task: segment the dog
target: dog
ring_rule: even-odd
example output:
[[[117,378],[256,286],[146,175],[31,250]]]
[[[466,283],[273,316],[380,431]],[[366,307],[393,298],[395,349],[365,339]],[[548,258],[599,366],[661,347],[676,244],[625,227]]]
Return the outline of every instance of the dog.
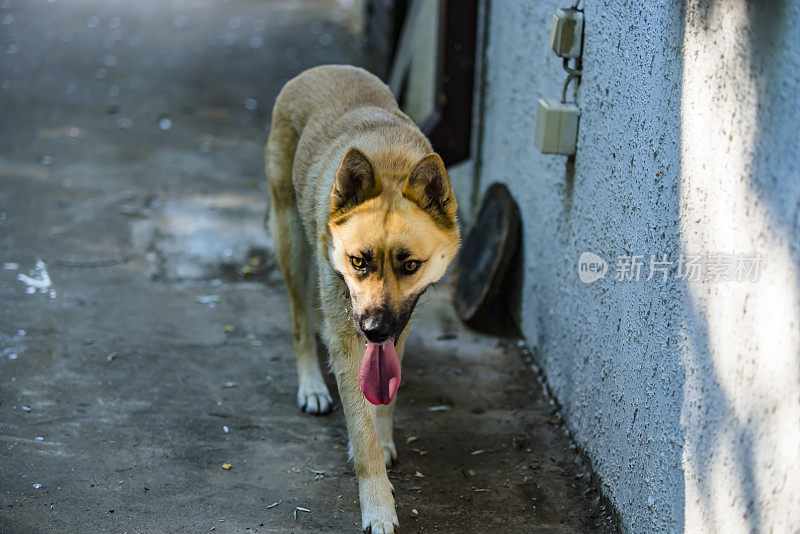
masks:
[[[375,534],[393,533],[398,526],[392,489],[386,470],[397,456],[392,436],[392,415],[401,378],[401,363],[410,322],[418,300],[424,291],[442,278],[458,251],[460,242],[456,200],[442,160],[416,125],[400,109],[388,87],[375,76],[357,67],[330,65],[309,69],[286,83],[275,102],[266,150],[266,169],[271,200],[267,221],[290,298],[298,377],[297,405],[308,414],[325,414],[332,409],[332,401],[321,372],[315,344],[318,333],[326,345],[347,422],[350,448],[358,481],[363,531]]]

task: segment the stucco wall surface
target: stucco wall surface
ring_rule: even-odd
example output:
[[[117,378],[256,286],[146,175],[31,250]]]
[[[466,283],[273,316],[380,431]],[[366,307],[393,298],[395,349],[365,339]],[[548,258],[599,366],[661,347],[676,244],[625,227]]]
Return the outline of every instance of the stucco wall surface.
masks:
[[[585,2],[584,74],[577,96],[582,112],[575,160],[538,153],[533,143],[538,98],[557,98],[565,77],[559,59],[547,48],[551,17],[559,3],[494,0],[488,4],[482,133],[476,171],[481,191],[494,181],[506,182],[520,205],[523,217],[524,265],[522,328],[529,341],[536,344],[547,381],[561,403],[570,429],[590,457],[628,532],[794,530],[800,523],[800,295],[798,280],[800,229],[800,166],[796,125],[800,124],[798,2],[761,6],[739,1],[673,3]],[[698,256],[704,265],[719,257],[760,258],[759,281],[691,279],[679,263]],[[588,250],[608,261],[608,274],[592,284],[578,278],[578,257]],[[640,255],[640,279],[619,279],[621,262]],[[657,272],[648,280],[651,259],[670,262],[667,275]]]
[[[681,421],[686,434],[683,456],[687,528],[732,532],[797,532],[800,527],[800,163],[798,132],[800,117],[800,2],[690,2],[686,12],[682,113],[682,181],[680,201],[682,244],[688,255],[737,251],[756,253],[762,261],[758,281],[746,283],[708,280],[690,281],[681,350],[686,379]]]

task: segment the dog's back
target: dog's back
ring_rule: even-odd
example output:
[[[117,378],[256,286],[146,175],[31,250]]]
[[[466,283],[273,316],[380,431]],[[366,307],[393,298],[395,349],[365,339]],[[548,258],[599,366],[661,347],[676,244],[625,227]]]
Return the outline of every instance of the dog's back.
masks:
[[[276,120],[285,121],[297,132],[303,132],[310,119],[320,123],[333,120],[358,107],[373,106],[400,113],[396,102],[388,87],[376,76],[360,68],[347,65],[324,65],[307,70],[285,84],[276,100],[274,108],[279,117],[273,116],[273,126]]]
[[[275,183],[282,173],[270,173],[270,186],[283,192],[282,199],[297,204],[309,239],[316,237],[319,225],[328,215],[329,197],[336,168],[346,150],[354,145],[374,161],[378,171],[382,167],[393,172],[407,172],[421,157],[432,152],[431,146],[416,126],[399,108],[389,88],[376,76],[360,68],[342,65],[326,65],[307,70],[288,82],[281,91],[273,108],[272,125],[267,150],[292,155],[292,183]]]

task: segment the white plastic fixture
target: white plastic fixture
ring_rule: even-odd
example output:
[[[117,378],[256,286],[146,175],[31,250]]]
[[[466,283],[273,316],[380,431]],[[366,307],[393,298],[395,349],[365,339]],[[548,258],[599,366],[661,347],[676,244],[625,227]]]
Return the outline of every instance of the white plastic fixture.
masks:
[[[581,57],[582,45],[582,38],[584,22],[584,16],[583,12],[573,9],[569,9],[559,8],[555,13],[550,38],[550,44],[553,50],[559,57],[576,58]]]
[[[574,155],[576,150],[577,134],[580,111],[575,103],[564,103],[557,99],[539,99],[538,103],[537,122],[535,137],[535,145],[543,154]]]

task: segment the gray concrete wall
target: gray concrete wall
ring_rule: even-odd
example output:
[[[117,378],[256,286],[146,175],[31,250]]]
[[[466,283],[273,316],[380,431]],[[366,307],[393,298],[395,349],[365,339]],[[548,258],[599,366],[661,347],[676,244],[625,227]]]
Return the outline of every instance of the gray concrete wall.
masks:
[[[627,531],[790,531],[800,525],[800,250],[800,162],[795,125],[800,124],[800,42],[798,1],[759,8],[744,1],[675,3],[585,2],[584,76],[577,95],[582,112],[576,158],[543,155],[533,146],[537,99],[558,97],[565,74],[547,44],[552,14],[563,2],[492,0],[484,22],[488,24],[482,128],[476,174],[481,191],[494,181],[506,182],[522,208],[525,256],[522,329],[531,343],[537,345],[541,365],[578,443],[586,450]],[[680,257],[712,262],[735,253],[762,258],[758,282],[679,278],[675,271]],[[578,280],[578,256],[589,250],[609,262],[607,277],[587,285]],[[617,264],[626,255],[643,255],[641,280],[616,280]],[[647,281],[651,254],[675,263],[665,281],[660,274]]]

